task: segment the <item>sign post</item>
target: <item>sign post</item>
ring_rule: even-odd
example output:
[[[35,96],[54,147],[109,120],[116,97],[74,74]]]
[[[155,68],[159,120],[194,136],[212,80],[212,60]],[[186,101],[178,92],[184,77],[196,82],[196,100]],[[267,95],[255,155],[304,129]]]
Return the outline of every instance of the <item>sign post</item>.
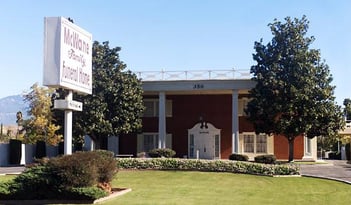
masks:
[[[63,17],[46,17],[44,20],[44,71],[43,84],[49,87],[69,89],[69,94],[63,99],[54,101],[54,108],[64,110],[65,114],[64,133],[64,154],[72,154],[72,119],[73,111],[82,111],[82,103],[73,100],[73,91],[74,91],[84,94],[92,94],[92,35]]]

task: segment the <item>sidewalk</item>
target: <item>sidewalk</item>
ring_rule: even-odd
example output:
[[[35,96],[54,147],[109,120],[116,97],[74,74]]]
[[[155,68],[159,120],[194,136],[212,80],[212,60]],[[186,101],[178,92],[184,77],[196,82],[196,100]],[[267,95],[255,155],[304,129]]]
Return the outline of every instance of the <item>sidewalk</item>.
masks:
[[[330,179],[339,181],[350,184],[351,186],[351,164],[347,164],[347,160],[326,160],[326,164],[301,165],[300,168],[300,172],[302,176],[306,176],[313,177]]]
[[[24,171],[25,167],[23,166],[15,166],[11,167],[0,167],[0,175],[13,174],[19,174]]]

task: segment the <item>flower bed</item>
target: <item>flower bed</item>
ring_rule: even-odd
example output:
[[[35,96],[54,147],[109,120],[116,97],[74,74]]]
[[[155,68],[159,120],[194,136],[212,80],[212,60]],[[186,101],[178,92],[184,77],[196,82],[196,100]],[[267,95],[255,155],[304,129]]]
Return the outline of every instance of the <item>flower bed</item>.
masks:
[[[166,158],[143,159],[141,158],[118,158],[117,161],[119,169],[142,169],[165,170],[203,171],[214,172],[229,172],[234,173],[253,174],[270,176],[281,175],[299,175],[299,166],[294,164],[285,164],[281,165],[267,164],[262,164],[250,162],[246,162],[225,160],[204,160],[188,159]]]

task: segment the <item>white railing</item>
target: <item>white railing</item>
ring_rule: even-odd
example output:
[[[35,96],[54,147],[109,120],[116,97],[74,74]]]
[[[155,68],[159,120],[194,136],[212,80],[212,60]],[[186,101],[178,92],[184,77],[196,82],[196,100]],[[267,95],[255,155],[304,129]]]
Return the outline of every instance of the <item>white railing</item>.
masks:
[[[148,71],[136,72],[138,78],[142,80],[143,81],[166,81],[189,80],[218,80],[241,79],[251,79],[251,76],[249,70],[237,70],[234,69],[230,70],[205,70],[183,71]]]

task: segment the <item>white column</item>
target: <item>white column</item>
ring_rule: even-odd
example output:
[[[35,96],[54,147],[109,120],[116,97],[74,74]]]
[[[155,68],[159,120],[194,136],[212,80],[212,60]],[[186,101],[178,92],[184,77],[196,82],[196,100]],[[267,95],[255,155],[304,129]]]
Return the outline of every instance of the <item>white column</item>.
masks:
[[[238,90],[233,90],[232,95],[232,153],[238,153],[239,149],[239,127],[238,108]]]
[[[71,110],[65,110],[64,135],[64,153],[65,155],[69,155],[72,154],[72,121],[73,111]],[[66,96],[65,100],[70,101],[72,101],[73,97],[73,92],[71,91],[68,92],[70,93]]]
[[[165,148],[166,146],[166,113],[165,115],[166,110],[165,106],[166,102],[165,96],[165,92],[160,92],[159,95],[159,124],[158,128],[159,142],[158,147],[161,148]]]

